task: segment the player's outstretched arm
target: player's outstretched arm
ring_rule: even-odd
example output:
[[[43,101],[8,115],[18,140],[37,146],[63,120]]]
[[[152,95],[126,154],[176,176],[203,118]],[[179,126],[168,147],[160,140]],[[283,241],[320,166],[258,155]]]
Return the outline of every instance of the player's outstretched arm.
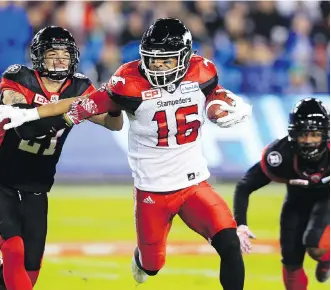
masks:
[[[251,193],[263,187],[271,182],[271,181],[263,172],[261,168],[260,162],[258,162],[247,171],[245,175],[237,184],[235,189],[233,207],[234,205],[234,216],[236,221],[238,225],[247,225],[247,213],[249,201],[249,197]]]
[[[48,104],[34,109],[16,109],[10,106],[0,106],[0,123],[5,119],[10,118],[10,122],[3,126],[5,130],[6,130],[20,126],[24,123],[38,120],[44,118],[57,116],[66,113],[64,116],[67,123],[71,124],[78,124],[84,120],[96,115],[108,112],[118,112],[118,108],[110,98],[107,90],[103,88],[99,90],[84,96],[62,100],[57,103]]]
[[[55,131],[60,130],[70,125],[64,120],[62,115],[54,117],[49,117],[41,120],[37,120],[32,122],[26,123],[20,127],[16,128],[16,132],[22,139],[29,140],[38,137],[46,135]],[[16,113],[19,112],[17,109],[31,109],[35,107],[28,104],[26,98],[22,93],[12,90],[4,90],[2,96],[2,102],[8,106],[15,107],[16,109],[12,108],[12,111]]]
[[[266,185],[271,181],[263,172],[260,165],[260,161],[254,165],[254,166],[250,168],[242,179],[238,183],[235,190],[234,199],[234,216],[236,221],[238,225],[237,232],[240,241],[241,247],[241,251],[246,254],[250,253],[252,249],[251,243],[249,239],[251,238],[255,239],[256,237],[250,230],[247,225],[247,214],[249,199],[250,194],[254,191]]]

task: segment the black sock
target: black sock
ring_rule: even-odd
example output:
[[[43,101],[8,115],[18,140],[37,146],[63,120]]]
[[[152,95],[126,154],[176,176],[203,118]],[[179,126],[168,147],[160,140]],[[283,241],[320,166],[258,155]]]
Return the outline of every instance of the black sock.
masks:
[[[224,289],[225,290],[243,290],[244,288],[245,271],[244,264],[241,253],[239,255],[234,253],[233,255],[224,255],[221,257],[220,276],[220,281]]]
[[[217,251],[221,258],[220,269],[220,282],[222,285],[224,290],[244,290],[245,270],[244,264],[240,248],[240,243],[236,233],[236,229],[225,229],[216,234],[213,239],[212,244]]]

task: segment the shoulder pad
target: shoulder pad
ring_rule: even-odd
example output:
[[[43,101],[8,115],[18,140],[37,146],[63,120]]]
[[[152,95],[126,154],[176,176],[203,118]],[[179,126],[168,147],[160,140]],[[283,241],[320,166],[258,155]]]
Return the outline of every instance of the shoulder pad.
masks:
[[[193,55],[191,58],[190,62],[190,66],[184,80],[194,81],[199,82],[200,85],[205,83],[216,77],[217,77],[217,71],[215,66],[213,62],[209,60],[198,55]]]
[[[108,87],[113,93],[120,96],[133,97],[141,97],[143,91],[151,89],[149,82],[140,74],[138,67],[139,61],[134,61],[129,63],[125,64],[118,68],[118,69],[109,80]]]
[[[72,76],[80,79],[88,79],[88,77],[83,74],[79,73],[76,73]]]
[[[286,174],[292,166],[293,157],[291,151],[290,145],[286,136],[285,138],[276,140],[267,146],[264,151],[262,155],[261,162],[261,166],[264,173],[271,179],[277,182],[287,182],[287,178]]]
[[[21,70],[22,66],[18,64],[13,64],[15,65],[10,65],[6,70],[4,73],[5,74],[15,74],[19,72]]]
[[[9,66],[3,74],[2,76],[5,78],[15,81],[19,81],[20,79],[24,79],[30,75],[32,73],[34,76],[34,72],[25,66],[17,64],[15,64],[10,66]]]

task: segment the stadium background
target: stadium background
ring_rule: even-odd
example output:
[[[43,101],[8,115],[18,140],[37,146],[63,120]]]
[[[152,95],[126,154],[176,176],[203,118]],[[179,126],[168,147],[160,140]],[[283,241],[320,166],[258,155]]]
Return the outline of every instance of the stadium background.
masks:
[[[329,105],[330,82],[329,21],[329,2],[276,1],[272,2],[205,2],[180,1],[168,2],[115,2],[91,1],[87,2],[49,1],[10,2],[0,1],[0,24],[3,28],[0,34],[0,73],[10,65],[17,63],[29,65],[28,45],[34,33],[46,25],[59,25],[71,30],[81,49],[81,60],[79,71],[87,75],[98,85],[107,79],[121,63],[138,58],[138,44],[143,31],[156,18],[170,16],[180,18],[192,31],[195,49],[202,55],[212,60],[218,67],[221,85],[246,98],[254,107],[254,115],[251,121],[232,129],[220,129],[207,122],[204,128],[204,152],[212,172],[212,181],[217,189],[231,204],[235,181],[259,158],[262,148],[271,141],[286,134],[287,115],[291,107],[297,100],[314,94]],[[114,133],[87,122],[74,129],[65,146],[57,172],[57,182],[50,195],[49,232],[47,248],[42,273],[36,289],[134,289],[135,285],[130,273],[130,260],[135,241],[131,177],[126,158],[127,121],[123,131]],[[168,256],[166,268],[139,289],[218,289],[218,259],[209,245],[185,227],[180,220],[176,218],[169,240]],[[255,253],[245,258],[247,269],[246,290],[267,289],[283,289],[281,281],[281,267],[277,240],[279,228],[278,221],[284,188],[278,185],[272,185],[252,195],[249,217],[250,226],[259,238],[255,242]],[[310,279],[309,289],[328,289],[330,285],[319,285],[314,280],[314,262],[307,258],[307,269]]]

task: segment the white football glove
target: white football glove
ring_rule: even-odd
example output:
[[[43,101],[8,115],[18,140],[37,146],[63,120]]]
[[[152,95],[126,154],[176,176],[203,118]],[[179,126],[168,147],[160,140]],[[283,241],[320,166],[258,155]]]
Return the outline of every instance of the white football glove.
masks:
[[[0,122],[1,122],[6,119],[10,119],[9,123],[5,124],[3,128],[6,130],[21,126],[24,123],[40,119],[37,109],[38,108],[30,109],[22,109],[8,105],[0,105]]]
[[[250,239],[256,239],[256,237],[249,229],[247,225],[241,225],[237,227],[237,234],[239,238],[240,241],[241,251],[244,254],[249,254],[252,250],[252,245]]]
[[[222,128],[227,128],[231,127],[236,124],[243,122],[249,118],[252,114],[252,106],[244,102],[243,99],[228,90],[225,90],[227,96],[235,101],[235,103],[233,106],[229,105],[225,102],[224,102],[220,105],[223,110],[228,111],[228,115],[224,117],[220,118],[216,120],[217,125]],[[219,92],[220,90],[216,91]]]

